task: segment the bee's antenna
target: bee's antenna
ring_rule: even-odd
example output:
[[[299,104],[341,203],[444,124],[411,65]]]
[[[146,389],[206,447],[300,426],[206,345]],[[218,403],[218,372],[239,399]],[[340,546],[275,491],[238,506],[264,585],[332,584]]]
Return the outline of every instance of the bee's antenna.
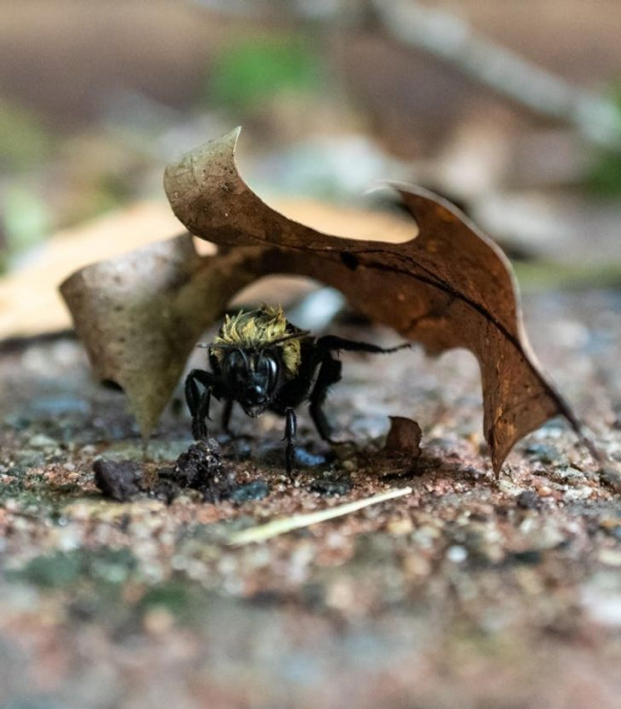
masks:
[[[213,349],[220,349],[227,350],[240,349],[240,345],[236,344],[221,343],[215,342],[213,343],[199,343],[195,346],[198,348]]]
[[[271,340],[271,344],[277,344],[294,339],[302,339],[311,336],[311,332],[307,330],[303,330],[305,331],[301,331],[287,334],[272,341]]]

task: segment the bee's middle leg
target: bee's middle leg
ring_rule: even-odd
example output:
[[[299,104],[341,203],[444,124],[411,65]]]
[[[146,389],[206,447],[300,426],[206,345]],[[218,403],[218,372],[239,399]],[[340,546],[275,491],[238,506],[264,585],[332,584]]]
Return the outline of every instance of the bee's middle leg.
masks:
[[[222,431],[232,437],[233,437],[233,433],[231,432],[230,425],[231,416],[234,404],[233,399],[230,398],[225,400],[222,412],[221,425]]]
[[[295,457],[295,447],[293,442],[297,431],[297,418],[293,408],[287,408],[285,414],[286,419],[284,440],[286,440],[285,463],[286,472],[291,478],[294,465]]]

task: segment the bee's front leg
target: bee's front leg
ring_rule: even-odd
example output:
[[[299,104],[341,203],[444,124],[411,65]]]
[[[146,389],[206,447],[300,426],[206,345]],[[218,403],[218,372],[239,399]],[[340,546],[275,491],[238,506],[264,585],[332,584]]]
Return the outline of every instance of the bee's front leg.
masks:
[[[230,423],[233,407],[233,399],[229,398],[225,400],[224,405],[222,412],[221,427],[223,432],[232,438],[235,437],[231,431],[230,427]]]
[[[210,420],[209,413],[212,389],[218,382],[212,373],[203,370],[195,369],[188,374],[185,383],[185,394],[186,400],[192,419],[192,435],[195,440],[199,440],[207,438],[209,433],[206,422],[206,418]],[[203,392],[199,388],[198,383],[202,384]]]
[[[285,456],[285,467],[287,473],[291,478],[295,460],[295,447],[293,441],[296,435],[297,429],[297,418],[293,408],[287,408],[285,414],[286,420],[284,440],[287,441]]]

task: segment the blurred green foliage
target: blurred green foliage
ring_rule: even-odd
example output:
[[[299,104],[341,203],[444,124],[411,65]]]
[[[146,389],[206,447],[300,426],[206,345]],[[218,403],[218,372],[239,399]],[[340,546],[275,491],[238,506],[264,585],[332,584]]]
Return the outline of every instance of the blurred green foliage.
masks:
[[[91,176],[84,183],[81,190],[75,192],[75,197],[71,204],[71,208],[66,210],[63,216],[62,226],[72,226],[95,218],[131,201],[133,194],[131,184],[131,176],[116,173],[109,170],[103,165],[97,165]]]
[[[312,49],[307,42],[298,37],[281,36],[277,37],[246,39],[227,46],[216,57],[212,66],[208,95],[209,100],[219,106],[234,110],[249,111],[284,93],[308,93],[318,90],[325,75],[324,66],[317,52]]]
[[[38,119],[34,113],[14,103],[4,100],[0,100],[0,167],[10,170],[23,170],[39,164],[48,158],[51,153],[53,142],[50,134],[42,122]]]
[[[5,99],[0,101],[0,171],[6,174],[2,182],[2,188],[0,196],[0,231],[3,237],[0,243],[0,274],[7,270],[11,258],[17,253],[40,241],[46,235],[49,224],[47,208],[30,183],[28,175],[41,166],[52,156],[53,148],[52,135],[35,113],[15,103]]]
[[[621,197],[621,154],[612,152],[603,152],[596,159],[589,175],[589,185],[594,192],[601,195],[611,197]],[[617,109],[617,113],[619,134],[621,138],[621,81],[612,86],[610,93],[611,98]]]
[[[49,232],[51,218],[47,207],[35,188],[29,186],[28,182],[14,181],[5,188],[1,204],[4,230],[6,235],[6,246],[9,256],[20,252],[42,241]]]
[[[37,587],[52,588],[64,588],[85,581],[96,584],[108,584],[117,585],[125,582],[136,569],[136,559],[128,549],[102,549],[92,551],[83,549],[67,552],[57,551],[50,555],[42,555],[33,559],[21,569],[10,574],[8,578],[27,582]]]
[[[591,189],[598,194],[611,197],[621,197],[621,155],[612,153],[606,153],[598,157],[591,171],[589,182]]]

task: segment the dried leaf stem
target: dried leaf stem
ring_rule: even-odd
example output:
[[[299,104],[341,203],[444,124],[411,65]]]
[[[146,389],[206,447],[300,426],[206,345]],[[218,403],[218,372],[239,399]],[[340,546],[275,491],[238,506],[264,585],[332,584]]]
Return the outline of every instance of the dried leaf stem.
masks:
[[[412,493],[412,487],[407,487],[392,490],[359,500],[316,512],[296,515],[281,519],[277,519],[265,524],[249,528],[233,534],[228,538],[228,544],[238,546],[254,543],[258,543],[289,532],[353,513],[361,509]]]

